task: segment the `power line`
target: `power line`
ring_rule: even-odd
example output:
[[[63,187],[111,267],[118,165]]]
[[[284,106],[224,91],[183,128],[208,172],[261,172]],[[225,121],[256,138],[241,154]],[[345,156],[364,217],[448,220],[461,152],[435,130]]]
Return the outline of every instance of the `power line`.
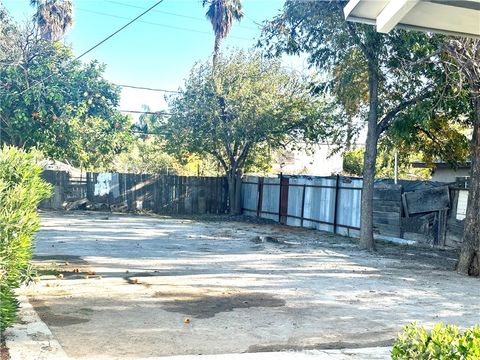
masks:
[[[145,87],[129,85],[117,84],[113,84],[120,87],[136,89],[143,90],[155,91],[159,92],[174,93],[180,93],[179,91],[169,90],[154,88]]]
[[[207,20],[204,18],[197,17],[185,15],[167,11],[161,10],[153,10],[153,12],[165,14],[178,17],[204,22]],[[105,2],[106,2],[119,5],[126,7],[141,9],[145,9],[143,7],[130,4],[123,3],[118,1],[109,0],[105,0]],[[260,29],[258,27],[254,27],[246,26],[239,22],[238,26],[245,29],[252,30],[256,30]],[[258,26],[258,25],[254,20],[250,18],[245,15],[245,17],[250,19],[253,23]]]
[[[153,22],[141,20],[140,23],[162,27],[167,28],[191,32],[202,34],[212,35],[212,32],[206,31],[197,30],[183,27],[169,25]],[[127,17],[111,14],[96,11],[87,9],[79,8],[77,8],[77,10],[94,14],[104,16],[121,19],[128,19]],[[234,36],[229,37],[241,40],[251,41],[252,39],[250,38]]]
[[[160,0],[152,6],[133,19],[111,34],[78,56],[74,59],[74,61],[78,60],[111,38],[123,30],[141,17],[153,9],[165,0]],[[28,88],[19,93],[19,95],[22,95],[33,87],[39,84],[53,76],[55,73],[53,70],[52,73],[43,79],[38,81]]]
[[[118,111],[126,113],[142,114],[159,115],[172,115],[174,114],[162,111],[155,111],[157,112],[151,111],[147,111],[129,110],[118,110]]]
[[[76,58],[76,60],[77,60],[93,50],[111,38],[130,25],[144,15],[152,10],[157,6],[165,0],[160,0],[152,6],[136,17],[120,28],[106,38],[95,45],[86,51]]]
[[[158,136],[161,134],[157,133],[147,132],[135,130],[130,130],[131,133],[145,135],[151,135]]]

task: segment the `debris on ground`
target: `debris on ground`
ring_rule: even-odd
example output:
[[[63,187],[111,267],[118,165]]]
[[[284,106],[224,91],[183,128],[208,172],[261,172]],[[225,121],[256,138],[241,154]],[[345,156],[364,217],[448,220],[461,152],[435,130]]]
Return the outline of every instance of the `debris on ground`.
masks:
[[[83,199],[76,200],[72,202],[65,202],[63,205],[64,209],[68,211],[75,210],[87,210],[89,205],[93,205],[92,204],[87,198],[81,198]]]

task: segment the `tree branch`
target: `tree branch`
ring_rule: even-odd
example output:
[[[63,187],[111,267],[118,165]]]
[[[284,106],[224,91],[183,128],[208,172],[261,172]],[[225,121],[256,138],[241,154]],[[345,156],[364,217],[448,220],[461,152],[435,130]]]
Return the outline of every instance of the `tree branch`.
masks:
[[[425,91],[417,96],[413,98],[408,100],[404,100],[397,106],[393,109],[388,112],[377,125],[377,136],[379,136],[385,131],[397,114],[404,110],[414,103],[425,99],[429,96],[432,95],[432,91]]]

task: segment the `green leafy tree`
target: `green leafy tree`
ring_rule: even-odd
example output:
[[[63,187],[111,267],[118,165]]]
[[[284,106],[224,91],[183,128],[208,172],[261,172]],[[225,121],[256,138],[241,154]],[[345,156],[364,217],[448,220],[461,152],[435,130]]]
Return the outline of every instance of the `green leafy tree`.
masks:
[[[69,27],[71,27],[73,23],[73,0],[30,0],[30,4],[36,8],[36,11],[33,18],[34,22],[36,22],[40,31],[42,38],[48,41],[59,41],[63,36]]]
[[[130,125],[129,119],[115,110],[119,100],[120,89],[102,78],[104,66],[94,61],[87,64],[74,60],[70,49],[57,42],[53,43],[39,38],[35,24],[27,24],[24,29],[13,24],[9,30],[11,38],[0,38],[0,48],[7,49],[11,63],[0,65],[0,73],[2,80],[0,84],[0,142],[28,149],[36,147],[49,157],[70,162],[74,165],[90,168],[107,161],[111,155],[120,151],[127,145]]]
[[[126,150],[116,156],[105,170],[127,173],[152,174],[160,174],[183,175],[184,171],[184,167],[172,156],[168,154],[164,151],[164,145],[158,139],[153,136],[142,136],[135,139],[131,146]]]
[[[232,27],[234,21],[240,21],[243,16],[242,5],[240,0],[202,0],[203,7],[208,7],[206,17],[210,20],[215,36],[213,59],[213,65],[215,68],[220,51],[220,44],[223,39],[226,38]]]
[[[265,59],[260,54],[237,51],[230,55],[219,58],[214,71],[212,63],[200,63],[194,66],[184,87],[177,96],[170,98],[169,105],[172,113],[171,117],[166,117],[164,126],[161,131],[167,142],[167,150],[183,160],[192,154],[211,156],[219,162],[228,178],[231,208],[231,213],[239,213],[241,209],[240,199],[241,177],[244,170],[255,165],[258,159],[257,154],[264,154],[266,150],[275,149],[289,142],[305,139],[316,140],[323,132],[325,123],[329,122],[334,115],[326,109],[323,101],[309,92],[304,81],[297,76],[282,69],[279,61]]]
[[[426,180],[431,177],[431,169],[414,169],[412,166],[412,161],[421,159],[421,154],[401,151],[398,152],[398,175],[399,179],[405,179]],[[394,152],[394,148],[384,144],[380,144],[377,158],[376,169],[376,177],[383,178],[394,178],[395,174],[394,165],[395,159]],[[362,176],[363,170],[364,148],[358,148],[346,151],[343,155],[343,170],[349,175]]]
[[[471,141],[471,168],[468,201],[462,246],[457,269],[460,273],[478,276],[480,275],[480,165],[480,39],[475,39],[464,38],[462,39],[453,39],[447,42],[443,48],[449,56],[450,61],[445,61],[447,68],[453,67],[461,80],[459,88],[466,84],[471,103],[472,110],[470,119],[473,126],[473,133]]]
[[[395,31],[387,35],[378,33],[371,26],[347,22],[344,18],[343,11],[346,1],[305,1],[287,0],[281,14],[265,25],[264,34],[259,45],[265,47],[270,54],[277,55],[282,53],[295,54],[306,53],[310,64],[318,68],[328,77],[327,81],[316,86],[318,91],[329,94],[350,119],[359,118],[365,120],[367,128],[366,150],[364,156],[360,245],[364,249],[374,249],[373,230],[373,193],[378,141],[383,133],[398,119],[413,116],[424,116],[426,112],[414,113],[417,106],[427,100],[431,104],[441,91],[444,84],[440,76],[435,76],[439,71],[438,66],[422,60],[435,55],[440,37],[405,31]],[[340,139],[336,141],[348,145],[348,139]],[[355,133],[350,130],[346,136]]]

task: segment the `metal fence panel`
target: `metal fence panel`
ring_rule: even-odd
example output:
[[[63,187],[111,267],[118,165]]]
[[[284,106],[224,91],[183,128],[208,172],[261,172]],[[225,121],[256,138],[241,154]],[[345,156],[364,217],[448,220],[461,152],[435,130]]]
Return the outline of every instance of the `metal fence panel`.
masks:
[[[258,189],[258,185],[259,177],[247,176],[243,178],[242,189],[242,204],[243,210],[246,215],[255,216],[257,215],[258,197],[259,193]]]
[[[273,220],[278,221],[279,219],[280,182],[280,178],[264,178],[263,195],[263,199],[260,217]]]
[[[362,180],[338,177],[319,177],[293,176],[273,178],[261,178],[249,176],[245,178],[242,186],[243,190],[243,209],[245,214],[284,222],[288,225],[311,228],[348,235],[354,234],[359,229],[360,221],[360,204]],[[287,187],[284,196],[280,197],[281,189]],[[280,183],[285,183],[281,188]]]
[[[361,190],[363,182],[362,179],[350,179],[346,182],[344,181],[340,181],[338,194],[337,211],[337,232],[340,234],[349,236],[356,233],[360,227],[361,197]]]

